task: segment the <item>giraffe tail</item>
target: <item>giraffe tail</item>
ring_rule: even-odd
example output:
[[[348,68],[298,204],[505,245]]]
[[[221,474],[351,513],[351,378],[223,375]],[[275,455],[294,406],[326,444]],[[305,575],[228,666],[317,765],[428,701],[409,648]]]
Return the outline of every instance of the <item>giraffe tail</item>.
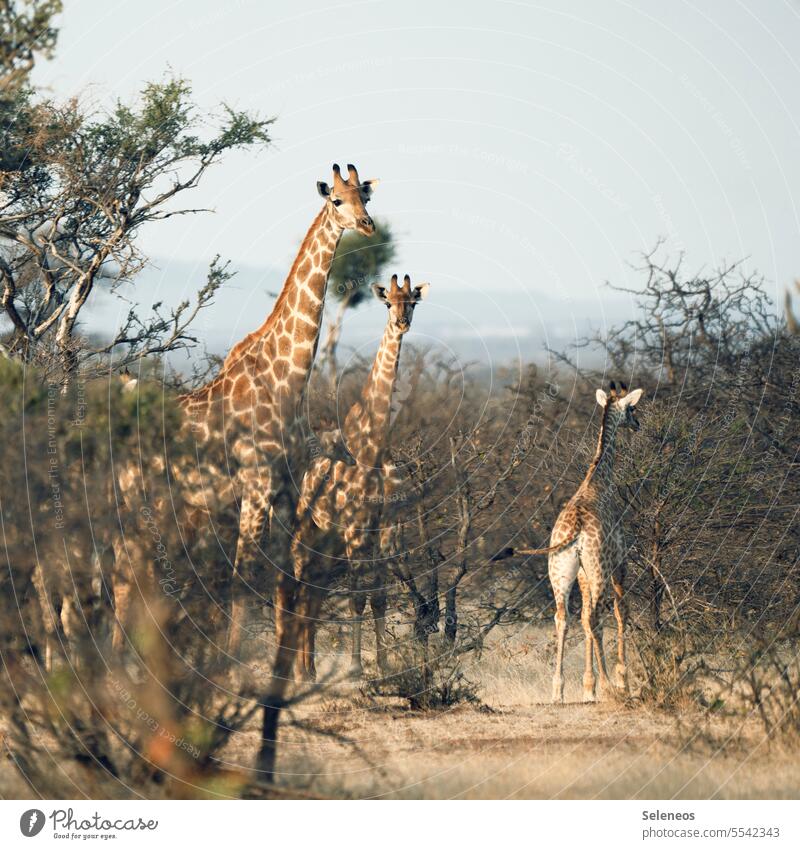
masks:
[[[571,538],[551,546],[539,548],[520,548],[506,547],[490,558],[490,562],[495,562],[511,558],[517,556],[527,556],[549,554],[560,550],[572,544],[579,538],[577,534]]]

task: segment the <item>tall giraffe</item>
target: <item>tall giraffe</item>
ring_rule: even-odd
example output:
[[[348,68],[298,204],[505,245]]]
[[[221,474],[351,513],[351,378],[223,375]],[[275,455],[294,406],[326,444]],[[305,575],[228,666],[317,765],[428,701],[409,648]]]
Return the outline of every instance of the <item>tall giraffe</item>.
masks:
[[[198,467],[187,473],[194,526],[208,516],[231,516],[236,543],[228,649],[237,653],[241,635],[244,589],[256,579],[262,559],[261,544],[282,472],[280,465],[301,417],[301,407],[317,349],[329,271],[337,245],[345,230],[352,229],[369,236],[374,232],[374,224],[366,209],[378,180],[360,180],[355,166],[348,164],[348,179],[343,179],[338,164],[333,164],[333,184],[316,183],[324,204],[307,233],[271,313],[263,324],[231,349],[214,381],[179,399],[196,443]],[[126,608],[131,587],[121,585],[117,605]],[[225,449],[222,463],[214,456],[220,445]]]
[[[416,305],[428,294],[428,283],[412,286],[407,274],[401,288],[395,274],[388,289],[376,284],[373,288],[374,294],[388,309],[388,318],[380,346],[359,400],[348,410],[343,429],[345,441],[357,464],[351,467],[321,456],[309,469],[304,479],[298,509],[298,518],[292,548],[299,597],[297,611],[301,619],[299,639],[303,671],[308,678],[315,679],[315,633],[318,616],[328,588],[346,570],[348,574],[353,628],[351,675],[361,677],[361,623],[368,595],[375,625],[378,667],[383,675],[388,673],[385,636],[386,570],[384,562],[376,558],[376,534],[382,534],[381,523],[394,474],[386,449],[391,420],[391,406],[403,336],[410,328]]]
[[[598,610],[610,579],[614,595],[614,610],[618,628],[617,648],[618,660],[615,672],[615,686],[623,691],[628,687],[624,637],[627,613],[625,601],[625,548],[620,513],[614,491],[613,472],[617,433],[620,427],[639,429],[635,408],[642,395],[641,388],[628,393],[624,383],[619,392],[612,381],[608,396],[601,388],[596,391],[596,402],[604,409],[596,451],[587,474],[576,492],[560,512],[551,534],[549,556],[549,576],[556,603],[555,615],[557,650],[552,696],[554,702],[564,702],[563,656],[567,630],[568,598],[577,576],[582,599],[582,620],[585,636],[585,669],[583,679],[583,698],[586,703],[595,701],[594,655],[598,663],[601,689],[608,692],[609,684],[603,647],[602,628],[598,620]]]

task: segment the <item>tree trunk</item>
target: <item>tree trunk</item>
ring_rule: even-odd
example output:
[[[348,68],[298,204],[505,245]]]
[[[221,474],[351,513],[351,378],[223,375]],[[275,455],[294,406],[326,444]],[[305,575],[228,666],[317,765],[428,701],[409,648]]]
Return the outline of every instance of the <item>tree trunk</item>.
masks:
[[[414,598],[415,620],[414,625],[415,659],[420,671],[422,682],[421,692],[419,698],[420,705],[425,705],[431,684],[429,649],[429,635],[438,631],[439,612],[438,607],[438,594],[433,597],[420,595]]]
[[[427,563],[427,587],[423,594],[425,600],[424,609],[424,619],[428,634],[437,632],[441,615],[439,603],[439,567],[444,558],[440,551],[431,544],[427,531],[422,504],[417,503],[417,518],[420,540],[426,553]]]
[[[288,433],[286,454],[273,464],[272,478],[276,483],[272,504],[272,519],[269,534],[268,550],[273,566],[276,570],[276,653],[273,661],[270,681],[261,700],[262,714],[262,731],[260,744],[256,759],[256,768],[265,782],[273,782],[278,744],[278,732],[281,713],[287,704],[286,696],[292,677],[294,662],[299,646],[300,630],[296,614],[297,596],[297,583],[295,579],[291,551],[298,496],[296,481],[301,479],[308,462],[307,451],[299,428],[296,424]]]
[[[451,463],[456,479],[459,521],[456,545],[456,556],[460,560],[459,567],[446,592],[445,601],[446,606],[445,615],[445,636],[452,647],[456,642],[458,624],[457,605],[457,587],[467,571],[467,551],[469,544],[471,528],[472,513],[471,496],[468,478],[464,471],[463,466],[458,465],[458,452],[463,442],[450,437]]]
[[[457,633],[458,624],[457,603],[457,585],[452,585],[447,590],[445,597],[445,625],[444,632],[445,638],[451,645],[455,644]]]
[[[328,368],[330,379],[335,387],[338,377],[337,350],[341,335],[344,316],[350,304],[350,296],[345,296],[340,302],[334,319],[329,325],[324,352],[324,360]]]
[[[662,528],[660,519],[657,515],[654,525],[654,536],[651,551],[650,573],[651,577],[651,615],[654,628],[658,631],[662,630],[661,613],[661,608],[664,590],[664,586],[661,577],[662,558],[660,545]]]
[[[86,275],[74,286],[65,310],[62,314],[58,322],[55,340],[59,360],[58,365],[61,371],[62,393],[66,392],[70,381],[77,367],[77,357],[75,341],[73,335],[79,313],[92,289],[92,278]]]

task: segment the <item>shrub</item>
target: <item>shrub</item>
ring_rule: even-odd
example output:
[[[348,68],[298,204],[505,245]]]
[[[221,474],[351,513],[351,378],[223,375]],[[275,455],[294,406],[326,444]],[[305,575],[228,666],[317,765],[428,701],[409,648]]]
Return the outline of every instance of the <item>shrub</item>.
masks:
[[[205,585],[207,575],[224,568],[208,551],[187,553],[179,528],[182,495],[179,483],[170,479],[164,459],[166,433],[172,460],[181,461],[180,410],[159,384],[143,382],[130,392],[118,378],[75,383],[63,396],[59,386],[40,382],[36,371],[6,360],[0,362],[0,400],[6,413],[0,424],[0,495],[6,567],[0,576],[0,651],[2,658],[0,701],[6,747],[18,772],[36,793],[51,797],[165,797],[239,794],[250,779],[245,774],[220,768],[217,756],[233,731],[241,727],[258,707],[240,690],[231,690],[224,655],[218,648],[226,625]],[[132,466],[141,470],[142,505],[125,505],[111,471]],[[114,588],[121,581],[130,591],[130,609],[120,645],[114,650],[110,641],[116,626]]]

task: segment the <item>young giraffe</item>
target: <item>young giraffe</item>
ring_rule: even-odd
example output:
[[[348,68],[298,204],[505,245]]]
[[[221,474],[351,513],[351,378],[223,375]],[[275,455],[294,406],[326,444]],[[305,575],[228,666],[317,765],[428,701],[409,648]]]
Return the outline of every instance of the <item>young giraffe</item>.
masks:
[[[407,274],[401,288],[395,274],[388,289],[379,285],[372,286],[375,295],[390,311],[379,350],[359,400],[349,409],[343,429],[344,439],[357,464],[351,467],[320,456],[310,468],[304,478],[298,509],[297,528],[292,547],[299,598],[297,610],[301,620],[300,649],[302,656],[302,673],[312,681],[316,676],[314,643],[317,619],[328,588],[347,569],[349,579],[353,632],[351,675],[359,677],[363,674],[361,658],[361,623],[368,595],[375,624],[378,668],[383,675],[388,673],[385,638],[386,576],[384,563],[376,559],[376,535],[380,530],[387,494],[393,482],[393,467],[386,456],[386,446],[391,418],[391,405],[403,336],[410,328],[416,305],[428,294],[428,283],[412,286]]]
[[[374,232],[374,223],[365,210],[378,180],[360,181],[356,168],[348,164],[348,180],[342,178],[338,164],[333,165],[333,186],[318,181],[317,188],[325,203],[306,235],[268,320],[232,348],[214,381],[179,399],[195,441],[198,461],[195,468],[185,471],[192,492],[189,525],[197,532],[210,516],[231,518],[236,544],[228,650],[238,652],[243,615],[242,585],[254,580],[263,561],[261,546],[278,487],[279,465],[289,450],[287,442],[301,418],[301,406],[316,353],[331,262],[342,234],[350,228],[368,236]],[[122,583],[116,593],[119,620],[123,623],[131,587]],[[221,445],[224,449],[223,463],[209,459]]]
[[[555,619],[557,642],[556,666],[553,681],[553,701],[563,703],[564,694],[563,659],[567,629],[568,601],[571,589],[577,576],[582,599],[582,620],[585,636],[585,669],[583,679],[583,698],[586,703],[595,701],[594,653],[599,669],[601,690],[608,691],[609,683],[603,648],[602,629],[598,619],[598,611],[610,578],[614,594],[614,610],[618,628],[617,650],[618,662],[615,671],[615,687],[627,690],[627,676],[624,637],[627,613],[624,595],[625,573],[625,549],[620,514],[613,491],[613,469],[617,431],[621,427],[640,429],[634,410],[642,394],[641,388],[628,393],[624,383],[618,392],[612,381],[609,395],[599,388],[595,398],[604,411],[596,451],[586,476],[576,492],[560,512],[551,535],[549,554],[549,576],[556,603]]]

